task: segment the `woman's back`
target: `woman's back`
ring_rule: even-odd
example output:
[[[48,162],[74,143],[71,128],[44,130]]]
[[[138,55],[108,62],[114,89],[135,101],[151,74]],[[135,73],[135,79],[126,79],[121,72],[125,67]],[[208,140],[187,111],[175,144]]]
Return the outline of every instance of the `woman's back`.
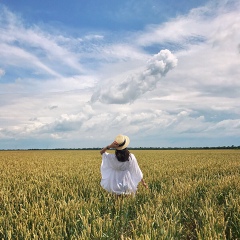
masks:
[[[129,161],[122,162],[118,161],[116,156],[115,155],[115,154],[104,153],[102,156],[101,172],[102,176],[101,185],[104,189],[112,193],[121,194],[127,194],[134,193],[136,192],[138,183],[140,182],[143,176],[143,175],[139,167],[136,159],[134,155],[132,154],[129,155]]]

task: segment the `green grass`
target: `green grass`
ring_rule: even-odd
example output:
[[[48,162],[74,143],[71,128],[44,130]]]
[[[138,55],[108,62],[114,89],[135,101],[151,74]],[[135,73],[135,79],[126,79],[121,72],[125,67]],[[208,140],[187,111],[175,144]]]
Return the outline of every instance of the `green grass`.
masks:
[[[117,198],[105,192],[100,186],[100,171],[101,157],[98,151],[71,151],[0,151],[0,239],[155,239],[215,239],[240,239],[240,151],[236,150],[139,150],[132,151],[137,158],[149,187],[148,191],[140,185],[138,192],[135,197]]]

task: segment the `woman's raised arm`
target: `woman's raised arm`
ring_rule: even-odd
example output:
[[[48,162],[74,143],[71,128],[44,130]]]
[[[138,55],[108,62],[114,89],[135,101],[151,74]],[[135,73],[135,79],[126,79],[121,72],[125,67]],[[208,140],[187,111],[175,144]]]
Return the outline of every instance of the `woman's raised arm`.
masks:
[[[107,146],[101,149],[100,153],[101,155],[107,151],[107,150],[111,148],[115,148],[118,147],[119,144],[115,141],[114,142]]]

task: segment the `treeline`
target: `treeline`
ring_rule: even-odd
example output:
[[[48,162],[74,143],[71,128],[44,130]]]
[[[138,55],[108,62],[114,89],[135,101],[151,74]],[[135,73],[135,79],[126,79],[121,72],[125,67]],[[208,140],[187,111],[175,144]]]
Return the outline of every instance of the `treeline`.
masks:
[[[204,149],[202,150],[210,149],[208,150],[215,149],[240,149],[240,146],[236,146],[232,145],[231,146],[227,146],[209,147],[130,147],[127,149],[132,150],[197,150]],[[99,147],[95,147],[93,148],[61,148],[43,149],[39,148],[27,149],[4,149],[7,150],[98,150],[103,149]]]
[[[130,148],[128,149],[139,150],[193,150],[197,149],[195,150],[206,149],[240,149],[240,146],[236,146],[232,145],[233,146],[226,146],[210,147],[144,147],[134,148]]]

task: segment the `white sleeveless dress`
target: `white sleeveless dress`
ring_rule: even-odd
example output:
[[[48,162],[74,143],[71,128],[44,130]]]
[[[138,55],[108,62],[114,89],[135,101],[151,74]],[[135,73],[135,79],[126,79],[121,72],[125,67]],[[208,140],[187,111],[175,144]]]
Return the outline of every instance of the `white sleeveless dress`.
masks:
[[[137,189],[138,184],[141,180],[143,177],[142,171],[141,170],[134,155],[135,154],[130,154],[129,161],[123,162],[118,161],[115,155],[116,154],[103,153],[102,156],[101,173],[102,177],[101,182],[101,186],[106,190],[111,193],[118,194],[135,194]]]

